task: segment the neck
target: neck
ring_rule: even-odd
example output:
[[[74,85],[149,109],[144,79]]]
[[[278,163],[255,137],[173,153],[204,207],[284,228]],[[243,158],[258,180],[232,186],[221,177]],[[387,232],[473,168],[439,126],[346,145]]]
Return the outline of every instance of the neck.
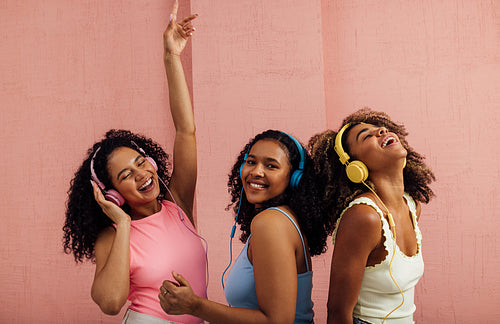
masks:
[[[404,193],[404,184],[403,173],[400,169],[399,172],[391,174],[383,173],[385,174],[374,174],[370,173],[370,181],[374,184],[375,188],[375,192],[388,208],[391,206],[397,208],[402,203],[404,203],[402,198]]]
[[[156,213],[160,211],[161,209],[161,203],[155,199],[154,201],[145,205],[137,206],[131,206],[131,208],[130,215],[132,220],[136,220],[141,219]]]

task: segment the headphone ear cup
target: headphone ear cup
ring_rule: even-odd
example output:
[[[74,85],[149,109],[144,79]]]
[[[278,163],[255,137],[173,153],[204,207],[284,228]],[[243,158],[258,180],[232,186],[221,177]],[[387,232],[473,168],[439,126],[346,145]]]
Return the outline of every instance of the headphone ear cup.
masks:
[[[250,151],[250,148],[249,148],[247,153],[245,153],[242,164],[241,164],[239,172],[240,174],[240,178],[243,182],[242,174],[242,171],[245,164],[248,156],[248,152]]]
[[[154,159],[148,156],[145,157],[145,158],[154,168],[156,172],[158,169],[157,163],[156,163]]]
[[[292,189],[296,189],[297,188],[299,184],[303,174],[303,170],[295,170],[291,176],[290,181],[290,185]]]
[[[121,194],[117,191],[113,189],[111,189],[106,191],[105,196],[106,200],[110,201],[121,207],[124,204],[125,200]]]
[[[241,164],[239,172],[240,176],[240,178],[243,182],[242,174],[242,171],[245,164],[245,161]]]
[[[355,183],[360,183],[364,181],[368,178],[368,170],[366,166],[363,162],[357,160],[349,163],[346,167],[346,173],[349,180]]]

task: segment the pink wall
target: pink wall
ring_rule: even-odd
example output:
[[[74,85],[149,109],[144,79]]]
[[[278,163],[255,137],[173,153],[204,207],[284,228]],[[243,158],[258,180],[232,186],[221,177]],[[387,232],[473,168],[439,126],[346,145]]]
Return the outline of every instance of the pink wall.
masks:
[[[199,229],[209,242],[210,276],[209,296],[223,302],[219,276],[227,262],[231,214],[223,209],[227,205],[226,174],[244,143],[257,132],[271,127],[288,131],[304,142],[313,134],[327,127],[335,128],[346,114],[364,105],[384,110],[407,125],[411,145],[426,155],[438,178],[434,188],[438,197],[422,210],[426,274],[417,288],[417,323],[467,323],[477,321],[492,323],[499,317],[500,257],[496,228],[500,226],[499,199],[494,196],[500,179],[499,155],[493,144],[499,119],[498,1],[383,1],[293,1],[190,1],[181,1],[181,15],[191,10],[200,14],[192,46],[186,50],[184,61],[192,90],[199,137],[199,181],[197,199]],[[75,265],[71,257],[62,253],[61,238],[67,186],[86,149],[109,128],[127,128],[150,135],[166,147],[171,147],[172,126],[167,110],[166,80],[163,73],[161,39],[171,1],[20,1],[6,0],[0,6],[1,58],[0,62],[1,150],[6,153],[0,161],[2,198],[0,237],[0,285],[1,323],[118,323],[120,318],[103,315],[89,297],[93,265]],[[314,297],[317,323],[324,323],[330,252],[313,260],[315,273]],[[236,241],[235,255],[242,246]]]
[[[500,177],[500,159],[498,147],[494,141],[498,136],[500,89],[499,25],[500,3],[495,1],[322,1],[323,41],[327,127],[338,129],[341,118],[360,107],[369,106],[388,112],[393,118],[404,123],[410,132],[409,143],[416,149],[427,156],[427,161],[436,173],[437,181],[433,187],[437,196],[429,205],[423,207],[420,225],[423,233],[423,248],[425,264],[425,274],[416,289],[417,312],[414,319],[419,323],[498,323],[500,298],[500,254],[498,230],[500,223],[500,199],[496,196]]]

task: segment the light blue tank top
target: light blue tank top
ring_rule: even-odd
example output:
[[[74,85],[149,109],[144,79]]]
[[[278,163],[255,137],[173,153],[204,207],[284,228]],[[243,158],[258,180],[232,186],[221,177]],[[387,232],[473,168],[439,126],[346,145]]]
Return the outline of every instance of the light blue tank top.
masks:
[[[244,247],[227,276],[224,292],[226,299],[230,306],[235,307],[255,309],[259,309],[256,293],[253,267],[248,258],[248,248],[249,238]],[[303,246],[307,272],[303,273],[297,275],[297,293],[295,319],[293,323],[313,323],[314,312],[313,311],[313,303],[311,298],[312,286],[312,271],[310,271],[304,241],[301,233],[297,225],[291,217],[284,211],[278,208],[272,207],[268,209],[274,209],[283,213],[294,225],[300,236]]]

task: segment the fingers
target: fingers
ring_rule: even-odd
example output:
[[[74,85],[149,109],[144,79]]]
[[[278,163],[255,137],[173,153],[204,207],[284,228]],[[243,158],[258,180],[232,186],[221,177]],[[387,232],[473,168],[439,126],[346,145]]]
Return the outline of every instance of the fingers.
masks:
[[[105,199],[98,185],[92,180],[90,180],[93,190],[94,197],[97,203],[101,204],[102,201],[105,200]]]
[[[172,273],[174,279],[182,286],[190,287],[190,285],[189,283],[182,275],[178,274],[174,271]]]
[[[174,23],[176,22],[178,8],[178,4],[179,5],[177,0],[174,3],[170,16],[170,21]]]
[[[187,36],[192,36],[193,33],[196,29],[191,22],[194,19],[199,15],[198,14],[196,14],[186,17],[177,23],[177,24],[180,28],[179,33],[185,38],[189,37]]]
[[[192,14],[192,15],[185,17],[180,21],[178,22],[180,25],[184,25],[190,22],[195,19],[200,15],[197,14]]]
[[[183,29],[183,33],[182,31],[183,37],[185,37],[192,36],[193,32],[197,29],[196,28],[192,26],[190,27],[184,27]]]
[[[163,292],[167,293],[175,290],[178,286],[177,284],[169,280],[165,280],[160,288]]]

